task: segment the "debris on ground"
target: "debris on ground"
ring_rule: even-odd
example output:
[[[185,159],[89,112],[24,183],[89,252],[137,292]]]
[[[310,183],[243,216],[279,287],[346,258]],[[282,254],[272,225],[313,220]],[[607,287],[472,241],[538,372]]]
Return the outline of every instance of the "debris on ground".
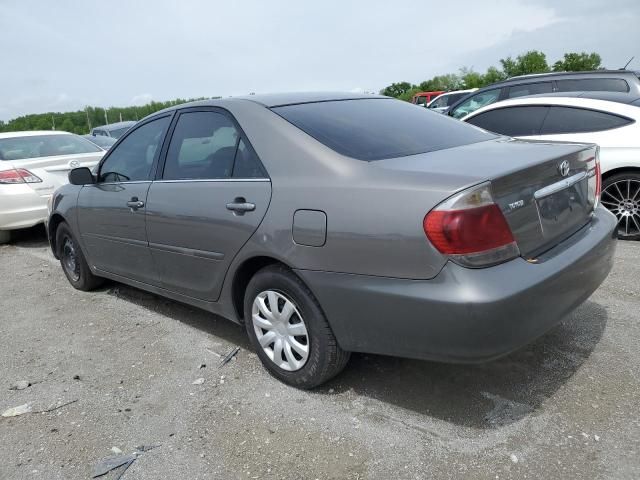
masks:
[[[231,361],[231,359],[235,357],[240,350],[240,347],[236,347],[230,351],[221,361],[220,366],[221,367],[225,365]]]
[[[24,404],[16,407],[10,408],[4,411],[1,416],[4,417],[12,417],[21,415],[27,413],[48,413],[66,406],[74,403],[78,401],[77,399],[58,405],[54,405],[48,408],[43,410],[33,411],[31,403]]]
[[[94,467],[92,478],[100,477],[120,467],[124,467],[115,478],[115,480],[119,480],[138,457],[139,455],[152,449],[161,446],[159,445],[152,445],[150,446],[141,446],[135,447],[135,451],[131,454],[112,457],[103,460],[96,465]],[[121,452],[117,447],[113,447],[112,451],[118,450]]]
[[[10,408],[4,411],[1,416],[4,417],[12,417],[21,415],[26,413],[30,413],[31,411],[31,403],[27,403],[22,405]]]
[[[202,385],[205,381],[205,379],[201,377],[192,382],[193,385]]]
[[[123,453],[121,449],[116,446],[113,446],[111,449],[111,450],[114,454],[119,455]]]
[[[206,368],[206,364],[205,363],[201,363],[203,364],[200,364],[198,368],[201,369]]]
[[[25,380],[22,380],[17,382],[10,386],[9,390],[23,390],[33,385],[29,382]]]
[[[519,460],[517,456],[515,454],[511,454],[510,456],[510,460],[514,463],[517,464]]]

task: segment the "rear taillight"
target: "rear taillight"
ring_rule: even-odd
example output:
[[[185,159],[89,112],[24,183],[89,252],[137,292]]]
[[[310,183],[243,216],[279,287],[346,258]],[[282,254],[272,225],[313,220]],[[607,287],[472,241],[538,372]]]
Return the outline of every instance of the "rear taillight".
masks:
[[[439,205],[425,216],[423,223],[425,233],[436,249],[461,265],[476,268],[494,265],[519,256],[519,250],[509,226],[502,212],[491,196],[489,182],[462,192]]]
[[[11,169],[13,170],[0,171],[0,184],[10,184],[33,183],[39,183],[43,180],[31,172],[25,169]]]
[[[599,157],[599,148],[597,148],[595,156],[589,159],[588,160],[588,182],[589,200],[593,205],[594,210],[598,205],[600,200],[602,184],[601,167]]]

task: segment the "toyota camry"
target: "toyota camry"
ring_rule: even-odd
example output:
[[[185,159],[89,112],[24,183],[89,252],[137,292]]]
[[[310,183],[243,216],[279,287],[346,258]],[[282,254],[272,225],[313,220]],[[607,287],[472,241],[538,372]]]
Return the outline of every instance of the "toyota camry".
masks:
[[[589,297],[610,272],[615,245],[616,218],[599,203],[600,181],[598,150],[594,145],[529,142],[496,135],[417,106],[381,96],[345,94],[281,94],[205,101],[177,106],[154,114],[136,124],[103,157],[95,174],[83,167],[69,173],[70,184],[56,190],[47,226],[52,249],[70,283],[79,290],[93,290],[107,278],[208,310],[244,325],[260,359],[273,376],[299,388],[314,388],[342,371],[352,351],[454,362],[480,362],[502,356],[540,336]]]

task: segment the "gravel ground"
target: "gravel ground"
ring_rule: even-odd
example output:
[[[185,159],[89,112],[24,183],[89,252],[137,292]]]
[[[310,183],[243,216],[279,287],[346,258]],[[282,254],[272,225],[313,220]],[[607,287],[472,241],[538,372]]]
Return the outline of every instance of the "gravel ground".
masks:
[[[640,327],[640,243],[620,242],[614,271],[603,286],[569,318],[535,343],[501,360],[478,366],[458,366],[369,355],[354,355],[345,372],[325,387],[308,393],[290,388],[269,377],[250,348],[242,328],[205,312],[131,288],[112,283],[94,293],[75,292],[48,250],[40,228],[23,233],[12,245],[0,246],[1,343],[0,354],[0,411],[30,402],[32,413],[0,420],[0,479],[88,479],[96,463],[113,455],[113,446],[127,454],[140,445],[159,445],[139,457],[124,474],[123,479],[371,479],[640,478]],[[235,360],[220,368],[220,357],[238,345],[241,349]],[[10,390],[19,380],[32,383],[27,389]],[[75,402],[48,412],[40,413],[71,401]],[[115,479],[118,471],[102,478]]]

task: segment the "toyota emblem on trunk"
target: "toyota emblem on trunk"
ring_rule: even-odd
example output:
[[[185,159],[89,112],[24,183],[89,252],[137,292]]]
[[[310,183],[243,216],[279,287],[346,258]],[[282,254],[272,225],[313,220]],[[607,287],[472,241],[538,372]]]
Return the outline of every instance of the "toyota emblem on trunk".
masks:
[[[566,177],[569,173],[570,169],[570,165],[568,161],[566,160],[560,163],[558,167],[558,170],[561,176]]]
[[[80,162],[77,160],[73,160],[69,162],[69,167],[73,169],[78,168],[80,166]]]

